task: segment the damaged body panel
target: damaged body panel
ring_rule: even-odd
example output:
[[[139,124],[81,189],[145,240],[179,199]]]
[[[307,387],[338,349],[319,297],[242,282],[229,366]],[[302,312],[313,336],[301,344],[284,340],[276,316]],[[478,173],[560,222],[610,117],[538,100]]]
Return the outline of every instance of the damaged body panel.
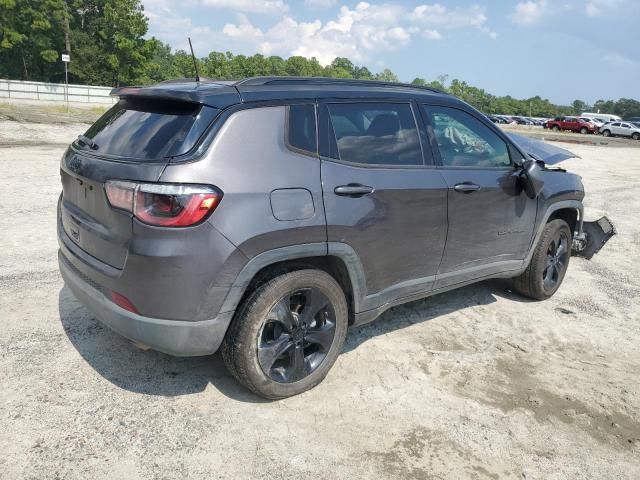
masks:
[[[606,216],[594,221],[584,221],[583,208],[576,208],[575,221],[571,215],[567,219],[574,229],[572,251],[574,255],[589,259],[599,252],[609,239],[617,233],[610,219]],[[541,193],[544,203],[541,211],[547,211],[559,202],[570,200],[577,200],[581,203],[584,197],[584,189],[580,177],[559,167],[551,168],[544,168],[545,185]],[[547,165],[554,165],[567,159],[579,157],[570,151],[543,141],[510,132],[508,135],[524,152]]]

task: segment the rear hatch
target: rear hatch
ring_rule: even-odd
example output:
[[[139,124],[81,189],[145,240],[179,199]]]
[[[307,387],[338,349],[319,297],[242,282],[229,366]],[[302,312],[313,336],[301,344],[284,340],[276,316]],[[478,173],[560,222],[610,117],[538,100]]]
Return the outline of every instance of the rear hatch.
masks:
[[[88,254],[112,267],[122,269],[125,263],[133,228],[133,218],[130,213],[114,208],[109,204],[105,191],[105,181],[110,180],[130,180],[144,182],[157,182],[167,164],[188,157],[218,113],[219,109],[198,103],[164,99],[124,97],[106,113],[69,147],[61,161],[61,178],[63,190],[60,213],[61,226],[66,234],[66,243],[76,246]]]

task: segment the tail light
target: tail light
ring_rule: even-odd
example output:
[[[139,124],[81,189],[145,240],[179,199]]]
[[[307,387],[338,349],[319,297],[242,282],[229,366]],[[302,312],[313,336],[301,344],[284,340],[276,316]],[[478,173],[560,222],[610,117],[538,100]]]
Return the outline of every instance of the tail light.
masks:
[[[205,220],[217,207],[222,197],[222,192],[216,188],[211,186],[164,184],[138,183],[134,182],[108,180],[105,185],[106,192],[109,203],[114,207],[128,211],[141,221],[150,225],[170,227],[182,227],[195,225]]]

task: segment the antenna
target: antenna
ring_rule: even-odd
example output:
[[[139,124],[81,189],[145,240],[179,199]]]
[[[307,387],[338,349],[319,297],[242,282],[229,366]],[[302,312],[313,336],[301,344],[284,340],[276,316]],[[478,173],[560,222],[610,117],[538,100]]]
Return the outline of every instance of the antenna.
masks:
[[[194,53],[190,37],[188,37],[188,41],[190,46],[191,53],[194,65],[195,73],[195,78],[196,82],[200,82],[200,78],[198,70],[197,61],[195,56]]]

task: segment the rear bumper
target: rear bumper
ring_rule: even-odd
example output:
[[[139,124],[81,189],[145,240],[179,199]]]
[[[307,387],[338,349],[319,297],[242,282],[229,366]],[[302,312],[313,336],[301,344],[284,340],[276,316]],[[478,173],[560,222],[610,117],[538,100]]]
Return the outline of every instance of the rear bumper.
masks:
[[[208,355],[217,351],[223,339],[234,312],[221,313],[215,319],[200,321],[189,321],[158,319],[142,316],[128,311],[120,307],[108,299],[104,293],[84,279],[82,274],[73,267],[64,257],[63,253],[59,251],[58,257],[60,271],[66,285],[81,303],[97,317],[104,324],[119,334],[131,340],[145,345],[155,350],[176,356],[193,356]]]

